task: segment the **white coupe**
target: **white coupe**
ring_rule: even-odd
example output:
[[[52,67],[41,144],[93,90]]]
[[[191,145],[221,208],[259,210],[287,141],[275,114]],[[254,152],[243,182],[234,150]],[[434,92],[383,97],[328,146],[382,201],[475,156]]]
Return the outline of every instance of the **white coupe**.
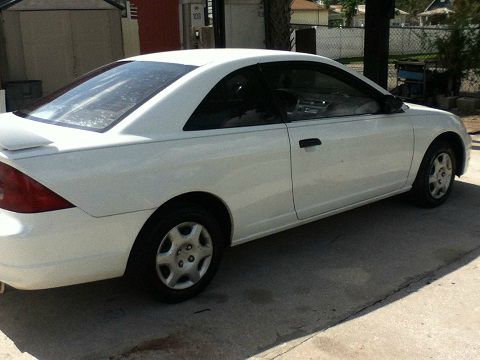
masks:
[[[87,282],[132,274],[165,303],[182,301],[200,292],[211,280],[218,267],[224,248],[249,241],[407,191],[422,206],[433,207],[443,203],[450,194],[455,175],[463,175],[469,161],[471,141],[461,121],[450,113],[402,102],[366,78],[327,58],[305,54],[261,50],[215,49],[158,53],[122,60],[94,71],[25,109],[0,116],[0,282],[21,289],[41,289]]]

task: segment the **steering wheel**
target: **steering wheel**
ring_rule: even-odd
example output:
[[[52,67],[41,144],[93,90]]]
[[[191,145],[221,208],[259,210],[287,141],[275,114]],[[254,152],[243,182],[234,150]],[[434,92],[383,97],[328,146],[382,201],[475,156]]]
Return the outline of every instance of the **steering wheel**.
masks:
[[[289,91],[285,89],[276,89],[275,92],[275,96],[279,99],[281,104],[289,115],[293,113],[296,112],[299,106],[300,100],[297,96],[293,94]]]

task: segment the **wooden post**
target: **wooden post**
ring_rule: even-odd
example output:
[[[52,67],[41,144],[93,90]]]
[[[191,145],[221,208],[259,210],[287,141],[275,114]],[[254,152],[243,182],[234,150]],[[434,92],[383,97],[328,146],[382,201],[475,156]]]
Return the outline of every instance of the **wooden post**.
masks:
[[[213,0],[212,6],[213,18],[214,33],[215,39],[215,48],[226,48],[225,23],[225,0]]]
[[[364,56],[364,75],[381,86],[387,89],[388,81],[388,68],[389,46],[390,19],[394,17],[395,5],[395,0],[366,0],[365,29]]]
[[[296,30],[295,34],[296,40],[296,51],[299,52],[314,54],[317,55],[316,42],[316,28],[311,28],[309,29],[304,29]]]

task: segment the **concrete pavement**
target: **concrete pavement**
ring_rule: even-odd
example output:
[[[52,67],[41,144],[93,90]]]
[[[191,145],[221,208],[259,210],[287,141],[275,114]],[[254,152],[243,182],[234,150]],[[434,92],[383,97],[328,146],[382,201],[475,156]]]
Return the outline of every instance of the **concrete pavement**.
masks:
[[[470,172],[456,183],[451,199],[443,206],[435,209],[419,209],[398,198],[383,201],[228,250],[219,272],[208,290],[196,298],[178,305],[159,304],[127,287],[120,279],[44,291],[25,292],[9,289],[0,299],[0,360],[34,357],[41,359],[240,359],[249,357],[312,358],[349,358],[415,359],[419,357],[470,358],[478,345],[478,311],[474,304],[480,304],[477,257],[480,247],[480,138],[477,137]]]
[[[425,276],[361,311],[350,316],[339,324],[327,329],[280,345],[255,356],[251,359],[276,359],[280,360],[311,359],[333,360],[338,359],[374,360],[395,359],[475,359],[480,357],[480,249],[476,249],[455,262]],[[468,174],[461,180],[477,184],[480,177],[480,163],[477,152],[480,151],[480,136],[474,136],[474,156]],[[480,215],[479,209],[477,220]]]
[[[288,360],[303,359],[341,360],[430,359],[479,359],[480,352],[480,251],[476,250],[458,262],[464,265],[456,270],[457,264],[445,267],[431,275],[411,284],[397,293],[366,309],[338,325],[325,330],[281,345],[256,356],[251,359],[269,359]]]

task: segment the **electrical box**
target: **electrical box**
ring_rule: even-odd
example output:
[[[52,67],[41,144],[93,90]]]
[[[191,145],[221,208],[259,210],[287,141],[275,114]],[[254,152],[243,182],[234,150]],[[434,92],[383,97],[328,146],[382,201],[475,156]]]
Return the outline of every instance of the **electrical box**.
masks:
[[[183,0],[182,3],[183,37],[183,48],[186,49],[211,48],[215,47],[213,26],[206,26],[206,15],[207,17],[205,1],[201,0]]]

